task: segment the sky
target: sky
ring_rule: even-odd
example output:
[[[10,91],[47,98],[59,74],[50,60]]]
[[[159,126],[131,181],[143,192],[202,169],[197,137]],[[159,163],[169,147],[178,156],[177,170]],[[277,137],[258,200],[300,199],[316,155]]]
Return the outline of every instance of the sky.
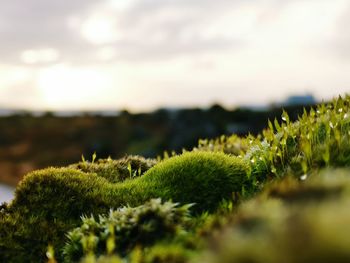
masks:
[[[214,103],[220,103],[229,107],[255,104],[260,105],[282,100],[291,95],[312,93],[319,99],[328,99],[350,91],[350,0],[141,0],[76,0],[72,1],[50,0],[13,0],[2,1],[0,12],[0,108],[43,110],[76,110],[127,109],[133,111],[153,110],[159,107],[176,107],[207,106]]]

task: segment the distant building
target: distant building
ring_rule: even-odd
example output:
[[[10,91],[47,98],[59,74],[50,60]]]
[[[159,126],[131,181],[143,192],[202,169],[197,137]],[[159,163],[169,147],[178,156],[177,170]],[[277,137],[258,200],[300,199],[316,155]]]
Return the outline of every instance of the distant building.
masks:
[[[295,95],[289,96],[283,103],[282,101],[282,105],[288,106],[303,105],[312,105],[317,103],[317,101],[313,95],[311,94],[307,94],[305,95]]]

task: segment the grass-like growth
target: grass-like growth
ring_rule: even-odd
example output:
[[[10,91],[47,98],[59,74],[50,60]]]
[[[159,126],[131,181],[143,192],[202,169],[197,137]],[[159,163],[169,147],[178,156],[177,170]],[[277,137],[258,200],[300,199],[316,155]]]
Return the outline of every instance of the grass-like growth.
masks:
[[[104,254],[114,254],[125,255],[137,246],[147,247],[158,241],[171,238],[185,231],[185,225],[189,218],[189,209],[191,205],[185,205],[180,207],[176,204],[169,202],[162,203],[160,199],[153,199],[143,205],[134,208],[128,207],[119,208],[115,211],[111,211],[107,216],[103,215],[96,219],[92,216],[82,218],[82,225],[68,233],[68,241],[64,248],[65,262],[77,262],[83,257],[93,253],[96,257]]]
[[[126,156],[116,161],[110,158],[106,159],[98,159],[97,161],[93,160],[91,162],[84,160],[78,163],[70,165],[69,167],[80,170],[87,173],[96,173],[97,175],[106,179],[110,182],[113,183],[121,182],[125,180],[143,175],[146,171],[153,167],[157,162],[153,159],[147,159],[143,157],[139,156]]]
[[[264,130],[262,134],[255,137],[250,135],[245,138],[241,138],[235,135],[229,136],[223,136],[217,139],[211,140],[200,140],[197,149],[205,151],[223,152],[238,155],[250,162],[252,167],[252,175],[256,177],[257,181],[262,182],[270,178],[283,176],[287,174],[292,174],[296,176],[306,175],[314,170],[328,166],[339,167],[350,166],[350,96],[345,96],[344,98],[340,97],[327,104],[321,104],[308,112],[304,111],[303,115],[295,122],[291,122],[287,113],[283,112],[280,120],[268,121],[268,128]]]

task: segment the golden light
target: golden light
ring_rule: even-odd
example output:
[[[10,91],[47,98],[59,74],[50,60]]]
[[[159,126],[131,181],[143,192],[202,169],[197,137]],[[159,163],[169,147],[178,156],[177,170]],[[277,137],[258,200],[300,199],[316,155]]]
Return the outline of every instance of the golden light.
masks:
[[[99,98],[104,98],[103,90],[109,89],[113,86],[113,82],[110,77],[106,75],[102,72],[91,68],[76,68],[63,64],[60,64],[41,70],[38,77],[38,81],[37,85],[40,93],[41,98],[46,107],[50,109],[66,108],[70,109],[93,108],[95,102],[98,102]]]

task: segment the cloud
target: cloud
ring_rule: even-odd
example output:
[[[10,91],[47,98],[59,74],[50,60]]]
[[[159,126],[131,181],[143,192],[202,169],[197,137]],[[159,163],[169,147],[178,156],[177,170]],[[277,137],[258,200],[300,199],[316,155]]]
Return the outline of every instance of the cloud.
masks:
[[[271,39],[283,40],[301,37],[292,25],[298,24],[298,16],[295,12],[303,12],[298,7],[305,5],[321,6],[330,1],[320,1],[310,0],[306,1],[294,0],[285,1],[269,0],[265,1],[225,0],[99,0],[50,1],[41,0],[14,0],[3,2],[0,11],[0,55],[3,63],[14,64],[23,64],[23,53],[29,50],[31,54],[26,53],[24,62],[45,60],[46,63],[71,63],[82,64],[111,61],[165,60],[174,57],[196,55],[211,52],[220,53],[235,50],[240,51],[258,40],[256,35],[269,44]],[[342,23],[345,29],[334,37],[337,41],[339,48],[345,52],[349,51],[347,28],[348,22],[347,17]],[[304,31],[306,36],[310,34],[314,21],[301,21],[305,24],[298,31]],[[43,59],[39,53],[43,50],[55,50],[55,59]],[[283,24],[288,14],[292,16],[290,24]],[[269,28],[280,30],[280,32],[274,31],[268,32]],[[305,18],[314,13],[305,14]],[[291,15],[285,10],[292,10]],[[284,36],[280,37],[281,32]]]
[[[0,96],[8,96],[8,101],[16,102],[16,91],[28,87],[27,99],[23,97],[23,103],[29,103],[31,97],[43,106],[68,104],[65,94],[72,90],[78,94],[88,85],[91,92],[84,94],[84,105],[91,105],[98,100],[98,105],[131,105],[135,108],[142,103],[147,106],[175,101],[179,104],[199,101],[204,104],[214,97],[230,103],[268,100],[272,98],[278,99],[284,96],[292,89],[302,91],[307,85],[313,91],[323,90],[326,95],[336,91],[325,90],[332,83],[349,88],[348,67],[345,60],[339,63],[337,56],[348,57],[350,53],[350,41],[348,30],[350,11],[348,0],[216,0],[77,0],[67,1],[51,0],[12,0],[2,3],[0,11],[0,50],[1,64],[9,70],[2,71],[0,80]],[[19,77],[23,69],[32,71],[27,78]],[[82,105],[72,97],[69,105]],[[198,99],[198,93],[204,89],[206,93]],[[1,91],[1,87],[7,87],[7,92]],[[183,93],[189,94],[185,99]],[[58,90],[63,87],[64,92]],[[98,94],[92,93],[96,89]]]
[[[179,0],[175,1],[165,0],[129,0],[131,4],[126,4],[126,0],[113,1],[76,0],[72,1],[20,0],[4,1],[0,10],[0,54],[3,63],[16,64],[22,63],[21,54],[27,50],[55,49],[59,53],[61,62],[93,63],[96,59],[99,48],[107,47],[112,48],[119,54],[118,59],[126,60],[167,58],[173,56],[237,47],[241,41],[227,34],[230,26],[226,28],[219,28],[215,27],[215,21],[226,15],[228,10],[242,1]]]
[[[350,33],[349,29],[350,19],[350,3],[347,3],[343,9],[343,11],[337,20],[336,27],[332,35],[331,36],[330,44],[325,48],[330,48],[333,52],[335,54],[343,60],[348,60],[350,57]]]
[[[89,46],[76,32],[70,29],[67,21],[70,16],[78,13],[83,14],[87,12],[92,8],[95,1],[91,0],[57,1],[33,0],[22,1],[18,0],[6,1],[1,4],[0,15],[0,54],[2,59],[2,63],[21,63],[20,54],[24,51],[30,49],[32,50],[52,48],[62,52],[66,57],[72,55]]]

